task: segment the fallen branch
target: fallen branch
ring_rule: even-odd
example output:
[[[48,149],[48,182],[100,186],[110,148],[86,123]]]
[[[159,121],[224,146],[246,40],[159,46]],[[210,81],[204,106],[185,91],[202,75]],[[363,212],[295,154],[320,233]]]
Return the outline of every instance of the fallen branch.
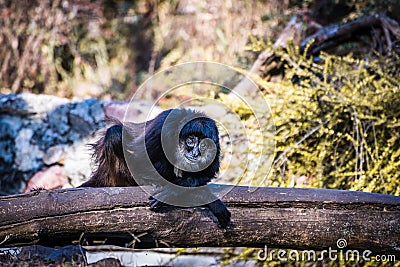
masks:
[[[336,248],[336,241],[343,238],[348,242],[346,249],[355,249],[370,250],[374,253],[382,253],[400,255],[400,197],[369,193],[319,189],[263,188],[234,187],[223,199],[232,213],[232,226],[225,231],[218,228],[211,215],[206,209],[196,208],[168,208],[163,212],[151,212],[148,207],[148,197],[138,186],[128,188],[88,188],[34,192],[25,194],[4,197],[0,197],[0,247],[22,246],[29,244],[39,244],[51,246],[59,246],[73,243],[85,245],[113,244],[122,246],[141,247],[174,246],[179,247],[222,246],[279,247],[301,249],[325,249],[329,247]],[[226,191],[227,186],[218,186]]]
[[[372,15],[364,16],[349,22],[341,24],[333,24],[322,28],[315,33],[308,37],[304,39],[301,43],[300,48],[302,52],[309,44],[309,48],[310,53],[314,54],[324,49],[327,49],[342,43],[350,38],[354,37],[354,33],[366,28],[370,28],[379,24],[383,29],[388,46],[391,50],[391,41],[389,35],[389,31],[393,36],[399,37],[400,33],[399,26],[397,22],[384,15]]]
[[[298,21],[295,15],[289,22],[273,45],[273,48],[280,48],[278,47],[286,48],[288,41],[295,39],[299,39],[302,25],[302,22]],[[262,66],[268,64],[272,61],[275,56],[275,52],[269,50],[265,50],[260,53],[250,69],[247,73],[249,76],[256,75],[261,76],[262,72],[261,70]],[[234,87],[233,91],[242,96],[249,93],[253,93],[257,88],[249,78],[245,77]]]

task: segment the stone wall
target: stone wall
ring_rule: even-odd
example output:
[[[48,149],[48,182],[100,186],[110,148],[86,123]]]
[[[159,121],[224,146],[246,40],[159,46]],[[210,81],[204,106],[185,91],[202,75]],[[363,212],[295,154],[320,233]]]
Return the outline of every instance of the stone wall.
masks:
[[[76,187],[89,177],[92,167],[90,145],[96,141],[96,132],[104,126],[106,116],[115,117],[122,120],[129,102],[105,102],[94,99],[89,99],[81,101],[75,101],[48,95],[22,94],[0,95],[0,195],[14,194],[37,188],[53,189],[59,187]],[[144,102],[132,102],[129,115],[138,120],[145,120],[148,113],[152,106]],[[157,106],[154,110],[155,114],[160,110]]]
[[[0,95],[0,194],[9,194],[22,192],[26,189],[28,180],[41,170],[50,169],[54,176],[63,179],[56,186],[76,186],[90,174],[90,149],[85,144],[93,142],[94,133],[104,125],[105,114],[103,109],[104,103],[91,98],[80,102],[71,102],[67,99],[46,95],[22,94],[11,94],[9,95]],[[31,186],[44,187],[44,183]]]

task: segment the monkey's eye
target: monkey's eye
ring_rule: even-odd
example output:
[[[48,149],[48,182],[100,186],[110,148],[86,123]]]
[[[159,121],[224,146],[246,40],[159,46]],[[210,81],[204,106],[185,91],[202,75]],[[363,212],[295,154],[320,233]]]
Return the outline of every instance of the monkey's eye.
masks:
[[[203,142],[201,142],[199,147],[201,151],[205,151],[207,147],[207,145]]]
[[[195,146],[195,141],[193,137],[190,137],[186,139],[186,145],[191,148]]]

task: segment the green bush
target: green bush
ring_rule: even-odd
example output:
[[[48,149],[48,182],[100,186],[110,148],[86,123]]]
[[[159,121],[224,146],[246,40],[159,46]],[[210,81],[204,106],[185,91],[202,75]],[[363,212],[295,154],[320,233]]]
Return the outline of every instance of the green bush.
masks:
[[[340,57],[323,53],[317,58],[306,56],[306,51],[302,53],[295,46],[290,45],[287,50],[275,50],[276,55],[284,62],[285,78],[279,83],[259,82],[264,89],[272,110],[276,127],[276,159],[266,184],[285,186],[308,186],[322,188],[331,188],[366,191],[400,195],[400,94],[399,57],[356,59],[351,55]],[[267,45],[263,49],[273,49]]]

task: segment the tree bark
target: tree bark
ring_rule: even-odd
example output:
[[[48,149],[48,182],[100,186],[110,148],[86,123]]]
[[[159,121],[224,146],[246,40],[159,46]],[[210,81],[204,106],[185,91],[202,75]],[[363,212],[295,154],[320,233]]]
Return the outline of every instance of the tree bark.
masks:
[[[0,197],[0,247],[20,246],[34,243],[43,245],[58,246],[74,243],[86,244],[112,244],[125,246],[146,247],[168,246],[185,247],[212,246],[239,246],[302,249],[338,249],[336,242],[340,239],[345,239],[347,243],[346,249],[371,250],[374,254],[382,253],[400,256],[400,197],[361,192],[319,189],[234,187],[222,199],[232,214],[232,225],[226,230],[219,229],[212,215],[204,208],[177,208],[169,207],[160,212],[150,211],[148,207],[148,196],[137,186],[127,188],[87,188],[40,191],[4,197]],[[223,190],[227,190],[227,186],[213,185]]]
[[[333,46],[337,46],[338,44],[342,43],[347,40],[354,37],[355,33],[363,29],[372,29],[373,26],[380,25],[384,30],[389,31],[395,36],[399,36],[398,30],[399,26],[397,22],[384,15],[380,14],[381,15],[375,14],[361,17],[349,22],[341,24],[333,24],[322,28],[315,33],[309,36],[302,41],[300,47],[302,52],[309,44],[308,50],[313,54],[317,53],[324,49],[327,49]],[[387,40],[387,45],[391,47],[391,41]],[[391,39],[388,37],[387,35],[387,39]],[[309,42],[314,41],[311,43]]]

